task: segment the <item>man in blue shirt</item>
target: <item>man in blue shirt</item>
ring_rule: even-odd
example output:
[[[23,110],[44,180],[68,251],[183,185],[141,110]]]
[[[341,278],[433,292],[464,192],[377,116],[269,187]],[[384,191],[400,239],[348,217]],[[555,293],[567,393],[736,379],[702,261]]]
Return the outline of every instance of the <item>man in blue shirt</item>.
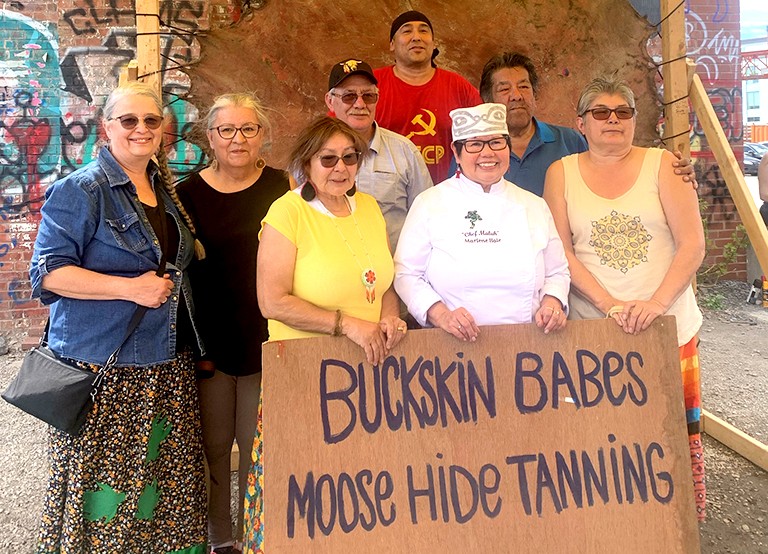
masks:
[[[509,170],[504,174],[507,180],[539,196],[543,194],[545,174],[551,163],[567,155],[587,151],[587,144],[582,135],[573,129],[541,122],[534,118],[538,88],[538,76],[532,62],[528,57],[518,53],[504,52],[493,57],[486,64],[481,75],[480,94],[485,102],[501,103],[507,106],[507,124],[511,141]]]
[[[585,138],[574,129],[538,121],[534,116],[538,91],[538,76],[532,60],[521,53],[503,52],[490,59],[483,69],[480,85],[480,95],[485,102],[501,103],[507,106],[507,124],[511,141],[509,170],[504,175],[505,179],[537,195],[542,197],[546,172],[551,164],[565,156],[586,151],[588,147]],[[681,160],[675,163],[675,173],[682,174],[685,181],[691,182],[693,187],[697,188],[693,167],[688,159],[683,160],[679,152],[674,153]]]

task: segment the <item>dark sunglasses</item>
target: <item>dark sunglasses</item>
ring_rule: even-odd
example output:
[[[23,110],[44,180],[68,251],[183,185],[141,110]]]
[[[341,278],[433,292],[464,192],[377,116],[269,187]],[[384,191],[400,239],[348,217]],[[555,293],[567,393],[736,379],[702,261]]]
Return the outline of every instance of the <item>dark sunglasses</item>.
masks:
[[[379,94],[375,92],[368,92],[362,93],[350,92],[339,94],[331,92],[331,95],[341,99],[344,104],[352,105],[357,101],[358,97],[363,99],[364,104],[375,104],[379,98]]]
[[[357,164],[361,154],[361,152],[354,151],[343,155],[344,156],[330,155],[319,155],[318,157],[322,166],[326,168],[333,168],[337,165],[339,160],[343,161],[344,165],[348,166],[352,166]]]
[[[588,109],[582,114],[582,118],[587,113],[591,113],[595,120],[608,120],[613,113],[615,113],[618,119],[623,120],[631,119],[635,114],[635,108],[631,107],[620,107],[613,109],[605,107],[597,107],[599,108]]]
[[[137,127],[140,119],[139,117],[131,114],[127,114],[117,117],[111,117],[107,120],[118,120],[123,128],[127,130],[131,130]],[[163,122],[163,117],[155,115],[149,115],[142,118],[144,124],[148,129],[153,130],[159,129]]]

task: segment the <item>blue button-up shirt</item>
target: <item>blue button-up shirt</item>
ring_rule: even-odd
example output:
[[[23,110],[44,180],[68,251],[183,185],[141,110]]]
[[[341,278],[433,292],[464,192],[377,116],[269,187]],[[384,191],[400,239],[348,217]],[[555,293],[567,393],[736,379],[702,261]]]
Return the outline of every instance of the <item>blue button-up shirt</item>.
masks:
[[[533,118],[536,129],[521,159],[511,151],[509,168],[503,177],[509,181],[539,196],[543,195],[544,184],[546,172],[552,163],[568,155],[587,151],[587,144],[583,136],[573,129],[540,122]]]
[[[47,190],[30,270],[33,296],[50,305],[50,327],[47,341],[52,350],[62,357],[103,365],[125,335],[129,321],[136,307],[136,303],[120,300],[85,300],[63,297],[42,288],[43,277],[58,268],[73,265],[104,274],[125,277],[135,277],[157,269],[161,255],[159,243],[138,198],[136,188],[107,148],[102,148],[96,160],[53,184]],[[176,223],[179,235],[179,245],[176,258],[167,260],[166,269],[174,283],[174,293],[158,308],[148,309],[139,325],[123,346],[117,361],[117,365],[149,365],[172,360],[176,355],[176,316],[179,302],[185,299],[190,314],[194,314],[186,269],[194,255],[193,238],[160,182],[158,168],[151,162],[149,176],[157,191],[161,191],[166,211]]]
[[[374,135],[369,145],[370,149],[357,171],[356,183],[359,190],[373,196],[377,201],[384,217],[392,250],[395,250],[406,215],[417,195],[432,186],[432,180],[423,158],[414,144],[403,136],[374,124]]]

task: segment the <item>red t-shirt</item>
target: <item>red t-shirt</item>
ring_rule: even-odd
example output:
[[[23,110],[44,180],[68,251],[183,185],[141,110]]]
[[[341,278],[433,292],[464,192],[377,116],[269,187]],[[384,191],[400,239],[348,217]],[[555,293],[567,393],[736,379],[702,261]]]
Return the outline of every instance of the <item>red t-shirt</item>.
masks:
[[[450,111],[456,108],[474,106],[482,103],[478,91],[465,79],[456,73],[437,68],[433,77],[427,84],[416,86],[408,84],[394,75],[393,65],[374,70],[380,93],[380,97],[376,110],[376,122],[383,127],[409,138],[420,150],[435,184],[439,183],[448,177],[451,155],[450,145],[452,141]]]

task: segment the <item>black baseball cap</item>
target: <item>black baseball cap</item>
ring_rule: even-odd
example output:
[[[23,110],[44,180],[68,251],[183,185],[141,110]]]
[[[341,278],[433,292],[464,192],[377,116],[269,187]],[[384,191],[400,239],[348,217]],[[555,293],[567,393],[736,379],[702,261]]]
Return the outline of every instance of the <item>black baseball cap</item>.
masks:
[[[347,59],[333,65],[330,75],[328,91],[339,85],[343,80],[352,75],[359,74],[364,75],[369,78],[374,85],[379,84],[373,73],[371,66],[367,63],[361,60],[353,59]]]

